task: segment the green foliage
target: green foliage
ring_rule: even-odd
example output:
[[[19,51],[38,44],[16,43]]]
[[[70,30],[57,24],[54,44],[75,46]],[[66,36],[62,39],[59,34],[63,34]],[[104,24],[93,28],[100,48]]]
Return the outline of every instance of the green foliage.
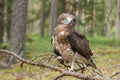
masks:
[[[26,47],[26,51],[27,53],[31,53],[35,54],[40,53],[38,54],[43,53],[52,52],[51,38],[51,37],[46,36],[42,38],[39,37],[38,34],[31,34],[33,35],[28,35],[27,40]]]
[[[91,37],[88,37],[90,44],[90,45],[92,48],[93,49],[105,49],[103,50],[108,49],[108,50],[111,49],[120,49],[120,45],[119,47],[120,43],[120,40],[116,40],[113,38],[108,38],[100,36],[95,36]]]
[[[8,43],[3,43],[5,44],[0,44],[0,49],[8,49]]]

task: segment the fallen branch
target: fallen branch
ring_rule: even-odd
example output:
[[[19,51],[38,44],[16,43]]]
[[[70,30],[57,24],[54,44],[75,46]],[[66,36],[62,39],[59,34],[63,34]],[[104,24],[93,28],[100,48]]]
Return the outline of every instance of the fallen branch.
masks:
[[[14,58],[15,56],[15,58],[23,63],[27,63],[26,64],[35,66],[48,68],[52,70],[58,71],[62,74],[58,76],[53,79],[54,80],[56,80],[65,76],[69,76],[74,77],[79,79],[88,80],[114,80],[111,78],[106,78],[96,75],[98,76],[91,76],[76,72],[70,72],[60,68],[56,66],[51,66],[47,64],[43,63],[37,63],[30,60],[27,60],[17,55],[16,53],[5,50],[0,50],[0,54],[3,54],[1,53],[6,54],[13,56]]]
[[[111,77],[111,78],[117,75],[120,75],[120,72],[116,72],[116,73],[109,77]]]

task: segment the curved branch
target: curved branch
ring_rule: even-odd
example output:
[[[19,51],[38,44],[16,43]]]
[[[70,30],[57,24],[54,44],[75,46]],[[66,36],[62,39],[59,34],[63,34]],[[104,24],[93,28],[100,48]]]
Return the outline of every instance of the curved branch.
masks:
[[[30,60],[27,60],[19,56],[15,53],[7,50],[0,50],[0,54],[2,54],[3,53],[4,54],[5,53],[5,54],[11,55],[11,56],[15,57],[17,59],[23,63],[25,63],[29,65],[38,66],[38,67],[45,67],[45,68],[48,68],[53,70],[58,71],[62,74],[60,76],[58,76],[58,79],[60,77],[60,78],[65,76],[71,76],[71,77],[74,77],[79,79],[83,79],[83,80],[108,80],[108,78],[106,79],[107,78],[101,77],[101,76],[94,76],[93,78],[92,76],[86,75],[85,74],[82,74],[77,72],[70,72],[60,68],[59,67],[51,66],[47,64],[44,64],[44,63],[37,63]],[[109,80],[112,80],[112,78],[110,78]],[[57,78],[57,77],[56,78]],[[57,79],[56,80],[57,80]]]

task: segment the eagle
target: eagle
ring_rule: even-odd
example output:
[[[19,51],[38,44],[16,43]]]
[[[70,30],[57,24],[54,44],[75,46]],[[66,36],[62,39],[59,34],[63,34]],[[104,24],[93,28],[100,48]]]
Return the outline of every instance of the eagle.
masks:
[[[58,60],[63,64],[65,64],[69,63],[70,65],[70,71],[74,70],[75,63],[79,61],[80,62],[86,66],[91,66],[96,69],[97,68],[92,58],[93,53],[92,52],[89,46],[89,42],[85,35],[76,31],[74,28],[75,25],[77,21],[77,18],[74,16],[70,14],[66,13],[63,13],[59,16],[57,26],[55,27],[54,32],[52,38],[52,42],[53,50],[55,54],[56,55]]]

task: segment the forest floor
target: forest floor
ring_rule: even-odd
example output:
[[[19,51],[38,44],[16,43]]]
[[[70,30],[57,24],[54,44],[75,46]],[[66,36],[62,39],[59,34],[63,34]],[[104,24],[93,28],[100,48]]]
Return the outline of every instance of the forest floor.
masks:
[[[93,57],[99,69],[103,72],[104,76],[109,76],[115,73],[116,72],[120,71],[120,42],[119,40],[109,39],[108,39],[104,37],[88,37],[90,44],[90,46],[94,54],[94,56]],[[11,66],[13,68],[5,69],[0,70],[0,80],[16,80],[16,78],[21,77],[21,80],[50,80],[52,79],[59,74],[59,72],[53,71],[48,69],[36,67],[30,66],[25,64],[22,69],[20,66],[21,63],[20,62]],[[30,37],[27,38],[26,49],[26,53],[25,58],[33,59],[33,57],[34,57],[41,54],[51,53],[52,54],[51,38],[48,37],[40,38],[35,35],[32,35],[32,38]],[[69,77],[66,77],[59,80],[79,80],[74,78]],[[55,66],[59,64],[52,62],[51,63],[51,64],[55,65]],[[120,80],[120,75],[115,77],[118,78],[116,79]],[[39,61],[39,57],[38,57],[36,61]],[[62,67],[63,66],[59,65],[60,66]],[[86,73],[87,75],[87,72]]]

